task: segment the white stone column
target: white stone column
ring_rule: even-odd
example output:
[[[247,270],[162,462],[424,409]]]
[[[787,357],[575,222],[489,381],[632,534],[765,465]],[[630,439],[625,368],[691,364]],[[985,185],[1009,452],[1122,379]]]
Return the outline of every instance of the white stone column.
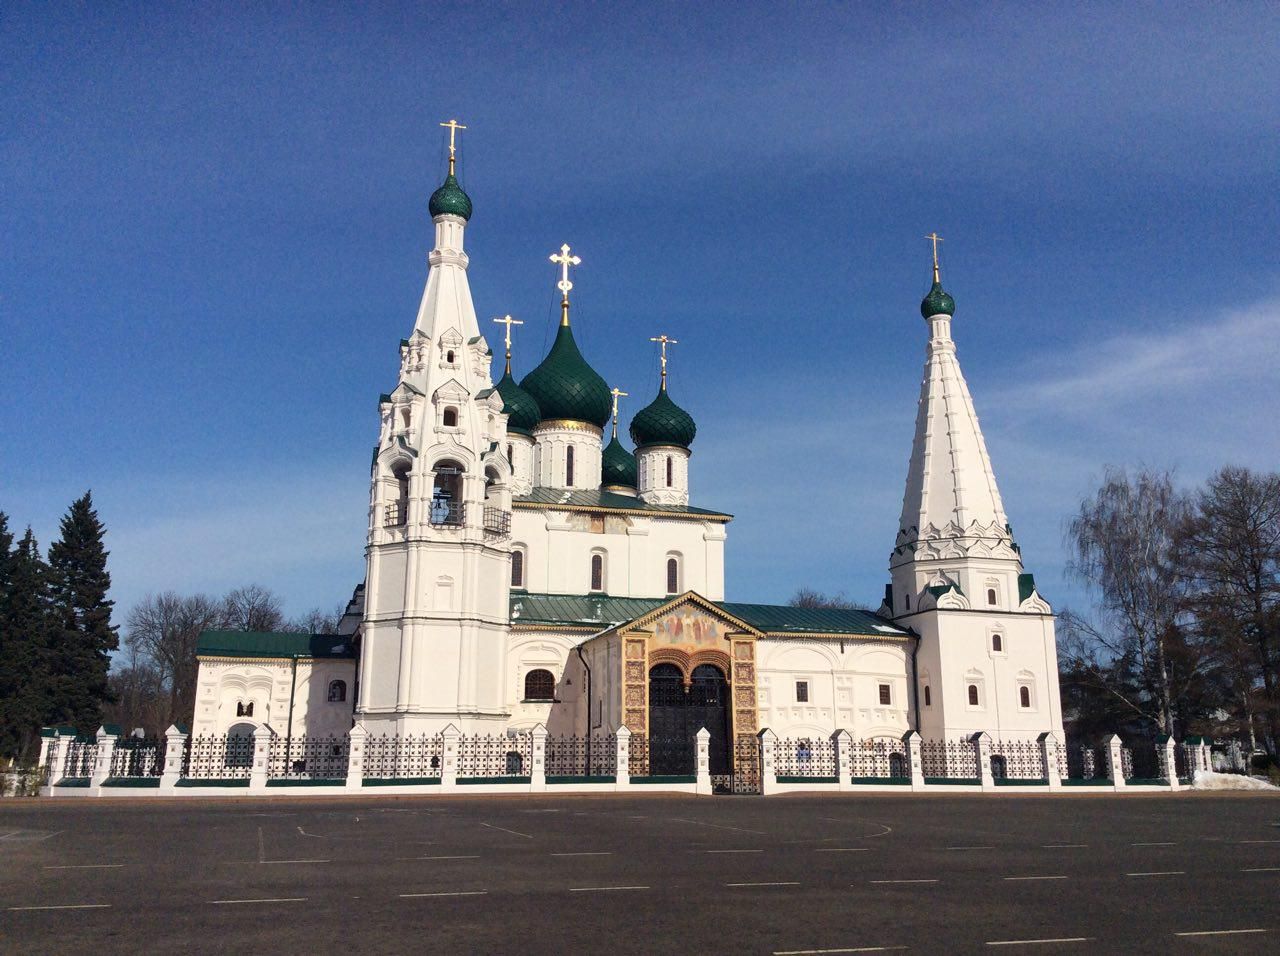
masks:
[[[709,767],[709,745],[710,733],[704,726],[696,733],[696,793],[703,795],[711,795],[712,789]]]
[[[99,728],[97,732],[97,752],[95,764],[90,783],[91,788],[99,788],[109,778],[113,755],[119,738],[117,728],[109,728],[105,725]]]
[[[349,748],[348,765],[345,786],[349,789],[359,790],[363,787],[364,765],[368,733],[363,723],[358,721],[349,732]]]
[[[41,744],[37,767],[44,768],[48,763],[52,742],[57,739],[57,732],[56,728],[50,727],[44,727],[41,731]]]
[[[629,758],[629,742],[631,733],[625,725],[619,727],[615,734],[616,740],[616,756],[615,785],[617,789],[630,789]]]
[[[974,748],[979,780],[984,791],[994,791],[996,787],[991,766],[991,738],[987,732],[977,732],[970,737]]]
[[[1038,737],[1041,749],[1042,774],[1048,786],[1052,789],[1057,789],[1061,787],[1061,778],[1058,763],[1059,742],[1051,732],[1045,732]]]
[[[542,792],[546,790],[546,743],[548,732],[544,724],[539,723],[531,730],[531,756],[530,791],[535,792]]]
[[[777,734],[768,728],[764,728],[758,734],[760,761],[761,791],[762,795],[769,795],[777,792],[776,758]]]
[[[1162,735],[1158,752],[1162,774],[1171,790],[1178,790],[1180,786],[1177,775],[1176,762],[1176,744],[1171,735]]]
[[[848,790],[852,788],[852,769],[853,765],[852,752],[853,741],[850,732],[845,729],[839,729],[833,735],[833,742],[839,789]]]
[[[1200,736],[1198,745],[1199,759],[1199,769],[1206,773],[1212,772],[1211,753],[1211,744],[1209,740]]]
[[[266,791],[269,776],[269,765],[271,741],[271,730],[265,726],[258,726],[253,733],[254,748],[249,787],[251,791]]]
[[[903,740],[907,745],[911,779],[911,788],[913,792],[920,792],[926,788],[922,764],[921,738],[917,731],[911,730],[904,735]]]
[[[1122,742],[1118,735],[1114,734],[1106,739],[1107,749],[1107,772],[1113,784],[1113,788],[1117,790],[1124,789],[1126,785],[1123,769]]]
[[[63,735],[59,730],[55,729],[55,735],[51,740],[48,757],[50,769],[49,776],[46,786],[51,789],[64,778],[68,745],[75,738]]]
[[[177,786],[182,774],[188,736],[184,729],[175,724],[169,726],[165,734],[165,751],[164,766],[160,785],[162,789],[171,789]]]
[[[454,724],[449,723],[442,732],[442,753],[441,790],[454,790],[457,785],[460,732]]]

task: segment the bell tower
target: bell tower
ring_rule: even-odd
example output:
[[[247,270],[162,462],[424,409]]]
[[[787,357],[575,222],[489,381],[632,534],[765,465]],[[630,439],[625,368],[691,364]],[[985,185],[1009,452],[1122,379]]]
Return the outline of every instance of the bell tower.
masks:
[[[411,336],[401,341],[398,385],[380,400],[381,429],[372,462],[367,550],[366,597],[361,641],[359,698],[355,712],[371,733],[433,733],[451,722],[465,732],[501,730],[508,716],[501,684],[507,644],[512,470],[506,454],[507,413],[489,374],[491,352],[479,329],[468,283],[464,235],[473,204],[456,179],[455,137],[464,127],[451,119],[449,173],[428,203],[436,234],[425,288]]]

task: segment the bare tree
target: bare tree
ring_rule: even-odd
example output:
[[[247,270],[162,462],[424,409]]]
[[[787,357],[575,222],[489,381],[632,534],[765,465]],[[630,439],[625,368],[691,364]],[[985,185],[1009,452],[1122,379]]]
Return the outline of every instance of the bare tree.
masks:
[[[280,629],[284,622],[281,601],[272,591],[256,583],[232,590],[223,598],[221,626],[225,629],[234,630],[267,632]]]
[[[1175,488],[1170,473],[1141,470],[1131,479],[1123,469],[1108,469],[1098,493],[1082,502],[1078,514],[1068,522],[1067,539],[1075,554],[1071,569],[1098,597],[1099,621],[1064,614],[1064,663],[1093,680],[1135,714],[1152,721],[1162,733],[1172,733],[1175,706],[1211,664],[1208,644],[1196,641],[1186,626],[1185,577],[1179,571],[1178,541],[1191,513],[1190,499]]]
[[[125,644],[134,661],[146,662],[157,670],[168,693],[166,723],[190,721],[193,712],[197,669],[196,650],[199,634],[205,630],[218,628],[223,621],[224,608],[222,603],[203,595],[182,596],[171,591],[156,595],[149,595],[131,609],[126,618]]]
[[[1274,756],[1280,735],[1280,474],[1260,474],[1240,467],[1224,467],[1209,480],[1197,500],[1195,515],[1188,528],[1184,543],[1195,611],[1206,627],[1219,634],[1226,654],[1233,692],[1247,727],[1251,745],[1256,747],[1255,717],[1261,717],[1268,732],[1268,748]]]
[[[800,588],[793,595],[788,603],[792,606],[804,608],[823,609],[846,609],[867,610],[867,605],[851,601],[842,591],[831,595],[809,588]]]
[[[284,628],[289,631],[314,634],[337,634],[339,623],[345,611],[345,606],[341,605],[335,609],[327,612],[319,608],[314,608],[300,617],[292,619],[285,624]]]

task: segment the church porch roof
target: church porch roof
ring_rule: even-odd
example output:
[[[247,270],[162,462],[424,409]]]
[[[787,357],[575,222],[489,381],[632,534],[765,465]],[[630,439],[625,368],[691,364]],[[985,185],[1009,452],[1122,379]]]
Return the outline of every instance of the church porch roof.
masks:
[[[197,644],[197,657],[269,658],[284,659],[317,658],[340,658],[355,659],[355,650],[349,638],[340,635],[275,632],[254,632],[212,630],[200,632]]]

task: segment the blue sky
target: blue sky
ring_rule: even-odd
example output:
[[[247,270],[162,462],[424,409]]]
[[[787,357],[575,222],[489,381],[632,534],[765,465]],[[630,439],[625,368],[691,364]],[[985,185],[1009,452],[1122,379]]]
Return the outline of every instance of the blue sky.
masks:
[[[539,362],[553,336],[556,296],[548,254],[566,240],[585,260],[575,279],[575,328],[588,359],[639,408],[658,384],[651,334],[673,335],[672,394],[699,422],[691,475],[695,504],[732,511],[726,582],[731,600],[783,601],[802,584],[877,602],[900,509],[926,334],[916,308],[929,282],[928,231],[941,233],[944,282],[958,302],[954,332],[1016,534],[1046,596],[1060,606],[1085,601],[1064,573],[1063,521],[1109,463],[1171,467],[1189,484],[1227,462],[1274,469],[1280,452],[1280,315],[1277,19],[1268,4],[1076,5],[1046,13],[1023,5],[873,4],[851,5],[65,5],[8,3],[0,17],[0,339],[5,357],[0,425],[0,509],[48,541],[66,504],[91,487],[107,527],[119,610],[150,590],[219,590],[255,580],[280,592],[290,612],[338,605],[362,576],[369,450],[377,435],[377,395],[394,385],[398,340],[412,329],[432,237],[426,199],[443,176],[446,118],[464,121],[461,177],[476,206],[467,240],[477,313],[517,315],[516,374]]]

